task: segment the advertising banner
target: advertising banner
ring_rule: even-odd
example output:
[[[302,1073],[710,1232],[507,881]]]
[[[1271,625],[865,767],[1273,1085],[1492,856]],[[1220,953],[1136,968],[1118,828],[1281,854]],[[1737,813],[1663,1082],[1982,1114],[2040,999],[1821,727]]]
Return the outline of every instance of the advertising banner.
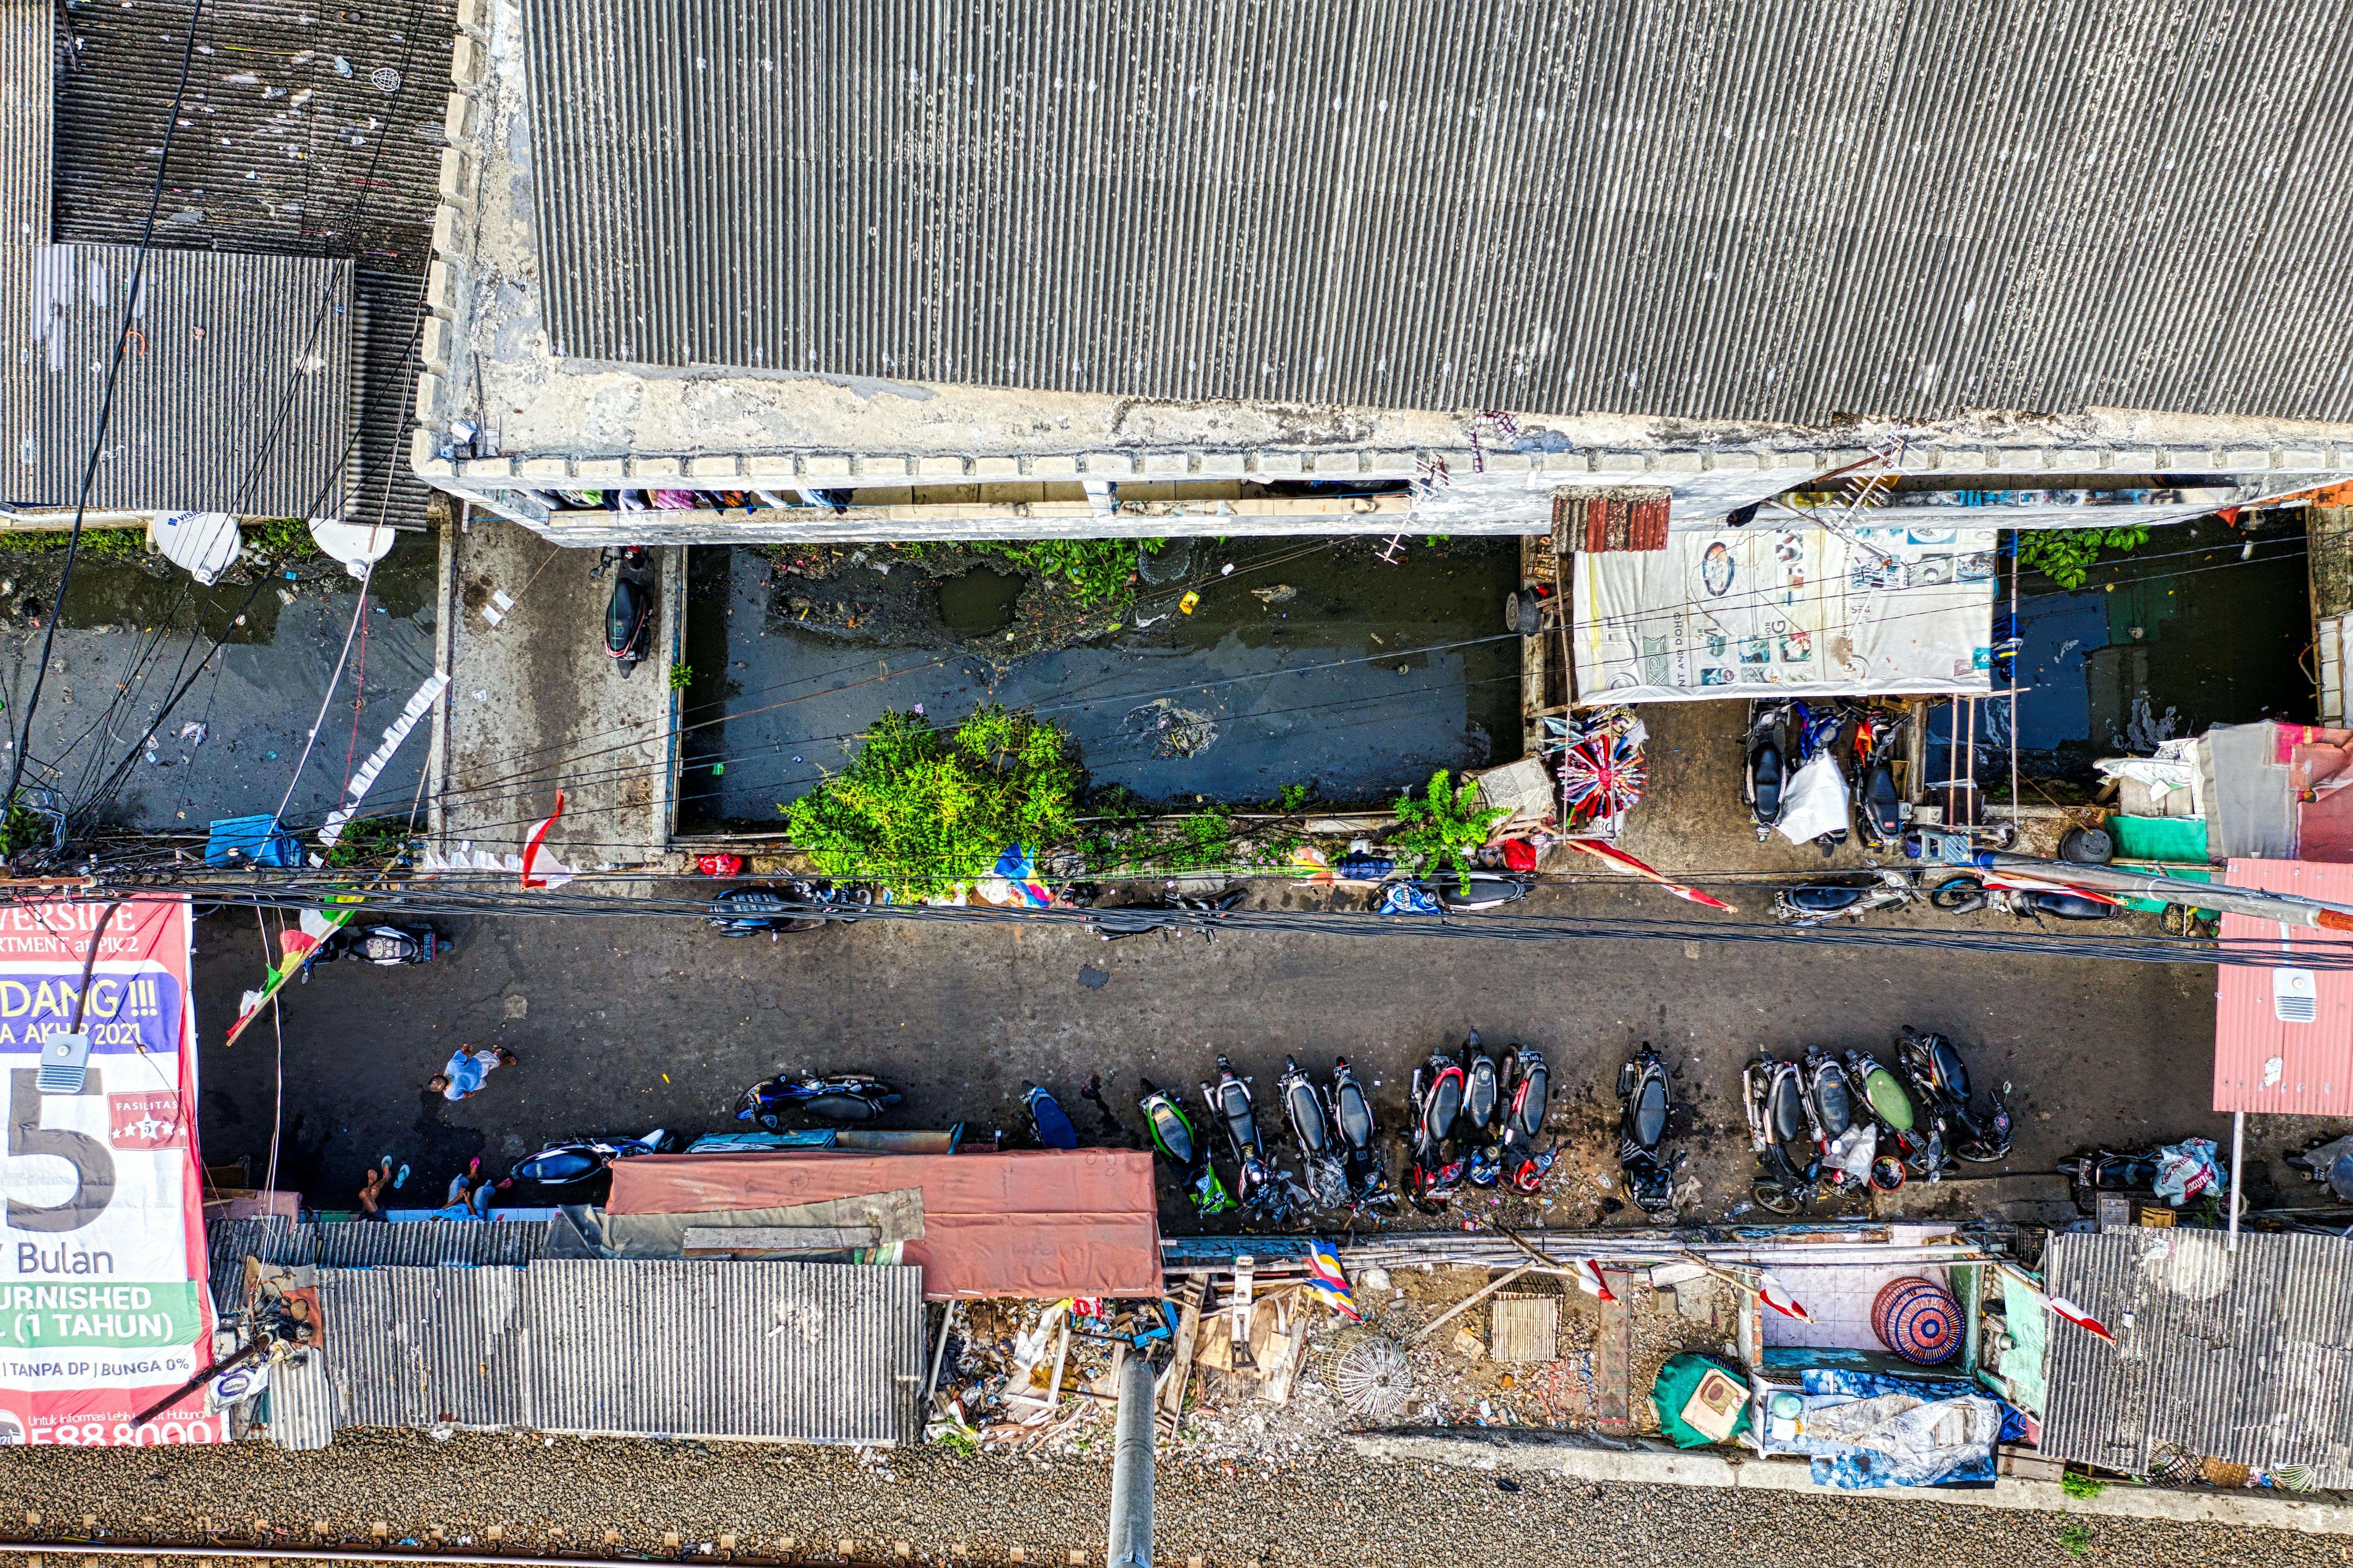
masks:
[[[1673,531],[1664,550],[1582,554],[1574,557],[1572,604],[1577,690],[1579,702],[1985,692],[1989,689],[1996,537],[1992,529],[1774,529]]]
[[[132,1419],[209,1363],[212,1327],[195,1121],[197,1089],[186,900],[124,901],[107,919],[105,903],[58,900],[20,903],[0,910],[0,1058],[7,1096],[6,1145],[0,1177],[0,1442],[103,1446],[226,1441],[226,1416],[207,1414],[201,1389],[141,1426]],[[89,1038],[86,1073],[44,1065],[44,1040],[74,1028],[79,1005],[79,1032]]]

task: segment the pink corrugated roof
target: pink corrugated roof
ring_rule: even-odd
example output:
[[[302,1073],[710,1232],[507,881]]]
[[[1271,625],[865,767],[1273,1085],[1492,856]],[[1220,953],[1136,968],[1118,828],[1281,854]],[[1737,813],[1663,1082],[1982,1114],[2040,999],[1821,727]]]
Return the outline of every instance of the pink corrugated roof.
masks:
[[[2242,963],[2221,966],[2217,1000],[2214,1107],[2217,1110],[2316,1115],[2353,1115],[2353,971],[2316,970],[2319,1016],[2310,1024],[2284,1023],[2274,1016],[2271,967]],[[2232,859],[2225,879],[2233,885],[2304,895],[2331,902],[2353,905],[2353,865],[2266,859]],[[2302,966],[2306,955],[2324,948],[2353,952],[2353,934],[2289,927],[2286,946],[2276,962],[2283,966]],[[2279,943],[2283,929],[2278,922],[2227,914],[2221,928],[2224,941]]]

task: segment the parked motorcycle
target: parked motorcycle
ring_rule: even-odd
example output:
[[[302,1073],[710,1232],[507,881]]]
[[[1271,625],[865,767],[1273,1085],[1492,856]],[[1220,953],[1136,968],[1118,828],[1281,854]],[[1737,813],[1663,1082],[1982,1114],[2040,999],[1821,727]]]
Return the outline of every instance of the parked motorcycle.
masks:
[[[1301,1152],[1309,1197],[1316,1208],[1337,1210],[1350,1206],[1350,1188],[1330,1112],[1307,1075],[1288,1054],[1278,1087],[1295,1142]]]
[[[1377,1127],[1369,1101],[1345,1058],[1337,1058],[1328,1098],[1333,1120],[1345,1151],[1345,1161],[1353,1203],[1358,1208],[1394,1205],[1396,1195],[1388,1182],[1382,1157],[1377,1146]]]
[[[1971,913],[1989,910],[2029,920],[2101,921],[2116,918],[2127,912],[2121,901],[2106,895],[2075,889],[2039,879],[1965,873],[1942,882],[1928,894],[1932,906],[1945,913]]]
[[[1502,1086],[1498,1062],[1486,1052],[1477,1030],[1470,1031],[1465,1042],[1465,1082],[1457,1139],[1466,1152],[1466,1179],[1475,1187],[1493,1187],[1500,1172],[1500,1152],[1496,1146],[1502,1105]]]
[[[1837,702],[1792,702],[1798,738],[1797,761],[1790,785],[1802,795],[1806,791],[1800,778],[1811,770],[1820,770],[1822,788],[1843,795],[1849,794],[1844,773],[1840,770],[1835,752],[1846,723],[1846,710]],[[1842,807],[1837,814],[1837,826],[1824,829],[1809,841],[1820,844],[1825,858],[1849,838],[1848,810]]]
[[[1873,1161],[1871,1176],[1873,1185],[1887,1192],[1901,1186],[1906,1175],[1938,1181],[1946,1164],[1942,1121],[1933,1099],[1867,1052],[1849,1052],[1844,1059],[1848,1080],[1876,1123],[1884,1147]]]
[[[602,574],[609,566],[615,576],[605,616],[605,648],[625,677],[649,656],[656,572],[646,546],[606,546],[591,576]]]
[[[1107,942],[1154,931],[1196,927],[1214,935],[1208,923],[1221,919],[1245,899],[1248,889],[1239,885],[1214,896],[1170,894],[1150,902],[1099,909],[1087,922],[1087,929]]]
[[[1939,1034],[1920,1032],[1905,1026],[1897,1051],[1910,1077],[1937,1099],[1954,1156],[1970,1163],[1991,1163],[2006,1159],[2011,1145],[2011,1121],[2005,1101],[2011,1086],[2005,1080],[1992,1091],[1989,1106],[1981,1114],[1973,1107],[1970,1079],[1965,1064],[1949,1039]]]
[[[1831,874],[1776,890],[1773,911],[1776,921],[1809,926],[1912,904],[1920,896],[1910,874],[1886,868],[1869,870]]]
[[[1239,1172],[1234,1195],[1245,1214],[1261,1224],[1278,1224],[1288,1215],[1255,1116],[1253,1097],[1247,1079],[1235,1073],[1229,1059],[1221,1055],[1217,1059],[1218,1079],[1214,1085],[1204,1080],[1199,1087],[1212,1121],[1224,1129]]]
[[[848,1123],[873,1121],[903,1098],[876,1077],[854,1074],[780,1076],[755,1084],[745,1090],[737,1102],[736,1120],[753,1121],[768,1131],[782,1131],[784,1113],[791,1109],[825,1121]]]
[[[2168,1194],[2167,1203],[2177,1211],[2191,1205],[2200,1210],[2211,1201],[2218,1215],[2229,1192],[2227,1177],[2215,1163],[2212,1143],[2194,1139],[2173,1144],[2127,1151],[2096,1148],[2057,1161],[2057,1170],[2073,1180],[2075,1202],[2082,1213],[2095,1214],[2100,1193],[2131,1193],[2155,1195],[2170,1165],[2175,1191]],[[2243,1193],[2237,1203],[2242,1218],[2248,1205]],[[2197,1214],[2190,1215],[2189,1223],[2198,1223]]]
[[[2284,1162],[2291,1168],[2303,1173],[2310,1181],[2326,1185],[2340,1203],[2353,1204],[2353,1134],[2343,1134],[2332,1140],[2316,1140],[2303,1150],[2286,1153]]]
[[[1216,1173],[1208,1150],[1176,1098],[1155,1087],[1149,1079],[1139,1079],[1140,1105],[1148,1136],[1156,1152],[1177,1166],[1183,1173],[1187,1199],[1203,1217],[1228,1212],[1235,1206],[1235,1200]]]
[[[1648,1215],[1660,1216],[1673,1212],[1673,1173],[1687,1163],[1688,1155],[1680,1151],[1670,1152],[1663,1147],[1674,1112],[1666,1065],[1647,1042],[1637,1055],[1622,1066],[1617,1087],[1620,1108],[1620,1162],[1622,1181],[1632,1202]]]
[[[1903,833],[1902,803],[1894,780],[1894,748],[1906,721],[1899,714],[1876,706],[1865,709],[1858,720],[1850,751],[1850,778],[1860,839],[1867,849],[1884,852],[1901,845]]]
[[[1787,700],[1751,701],[1745,745],[1746,760],[1742,798],[1747,806],[1759,841],[1766,840],[1782,818],[1784,790],[1794,765],[1796,744],[1794,704]]]
[[[384,966],[422,964],[450,950],[452,943],[427,926],[374,925],[364,928],[346,926],[332,933],[321,944],[312,962],[324,963],[348,958]]]
[[[1025,1082],[1023,1102],[1034,1139],[1043,1148],[1066,1151],[1074,1150],[1080,1145],[1075,1127],[1050,1091],[1039,1085]]]
[[[1743,1068],[1743,1101],[1756,1157],[1765,1174],[1751,1188],[1757,1205],[1773,1214],[1798,1215],[1820,1192],[1819,1152],[1805,1101],[1802,1070],[1797,1062],[1763,1056]]]
[[[1464,1178],[1466,1161],[1451,1145],[1463,1106],[1466,1075],[1461,1064],[1440,1050],[1413,1073],[1410,1091],[1418,1117],[1407,1176],[1407,1194],[1416,1207],[1430,1215],[1442,1211]]]
[[[1473,912],[1492,909],[1526,898],[1530,880],[1521,876],[1477,870],[1465,872],[1449,871],[1437,872],[1418,879],[1413,886],[1433,898],[1446,913]]]
[[[1554,1149],[1537,1150],[1535,1145],[1548,1110],[1548,1068],[1543,1054],[1532,1047],[1516,1047],[1505,1062],[1505,1106],[1498,1148],[1501,1182],[1515,1192],[1531,1195],[1538,1192],[1556,1157]]]
[[[1800,1066],[1806,1113],[1818,1148],[1818,1169],[1822,1181],[1835,1189],[1858,1189],[1868,1182],[1877,1150],[1877,1127],[1860,1104],[1856,1088],[1844,1064],[1833,1054],[1810,1049]]]
[[[617,1160],[666,1152],[675,1142],[664,1130],[657,1129],[639,1137],[587,1138],[547,1146],[519,1162],[508,1174],[512,1181],[535,1184],[546,1189],[578,1188],[594,1180]]]

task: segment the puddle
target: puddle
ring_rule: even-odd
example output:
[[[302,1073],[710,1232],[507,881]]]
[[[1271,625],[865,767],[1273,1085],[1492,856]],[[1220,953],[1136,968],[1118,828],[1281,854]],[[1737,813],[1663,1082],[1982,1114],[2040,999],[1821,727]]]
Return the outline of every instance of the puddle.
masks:
[[[953,637],[968,638],[1002,631],[1013,623],[1016,602],[1028,579],[983,568],[975,568],[938,583],[939,615],[945,629]]]
[[[927,715],[953,721],[988,700],[1034,709],[1073,736],[1093,786],[1122,785],[1151,800],[1262,802],[1289,784],[1310,784],[1329,802],[1378,802],[1440,768],[1479,768],[1517,755],[1519,646],[1500,633],[1500,603],[1516,581],[1516,541],[1484,540],[1415,549],[1398,566],[1375,560],[1376,541],[1282,538],[1201,541],[1147,563],[1144,593],[1108,637],[999,663],[963,639],[1008,626],[1021,580],[976,571],[940,583],[937,607],[921,626],[894,607],[904,574],[860,567],[817,584],[776,576],[772,559],[757,549],[706,548],[691,553],[687,713],[681,796],[683,831],[726,822],[765,830],[779,820],[776,808],[846,762],[860,730],[883,710],[923,704]],[[815,600],[861,606],[856,631],[811,631],[793,606]],[[1177,608],[1187,589],[1201,595],[1193,615]],[[984,607],[1000,618],[970,634]]]
[[[103,820],[142,831],[200,831],[211,818],[277,810],[350,625],[359,584],[337,565],[306,562],[298,579],[201,587],[185,574],[120,557],[85,555],[77,561],[36,723],[26,777],[79,803],[103,799]],[[288,807],[289,822],[315,824],[335,804],[350,769],[371,750],[379,731],[432,668],[435,543],[428,535],[406,536],[377,567],[370,610],[319,742]],[[62,563],[62,552],[0,553],[0,662],[12,726],[39,659],[43,632],[28,624],[27,602],[46,616]],[[406,811],[413,799],[427,748],[414,738],[379,781],[363,810]],[[165,719],[155,715],[181,685],[186,691]],[[196,661],[225,633],[226,642],[207,665]],[[364,704],[354,713],[355,679]]]
[[[2252,537],[2210,519],[2156,530],[2136,553],[2094,565],[2082,587],[2067,592],[2030,573],[2021,582],[2019,727],[2021,772],[2028,777],[2094,784],[2096,758],[2149,752],[2161,740],[2268,717],[2309,722],[2314,694],[2298,660],[2310,640],[2306,552],[2301,526],[2274,527]],[[2008,702],[1979,705],[1980,778],[1989,784],[2008,771]],[[1949,741],[1944,710],[1937,709],[1929,733],[1936,747]]]

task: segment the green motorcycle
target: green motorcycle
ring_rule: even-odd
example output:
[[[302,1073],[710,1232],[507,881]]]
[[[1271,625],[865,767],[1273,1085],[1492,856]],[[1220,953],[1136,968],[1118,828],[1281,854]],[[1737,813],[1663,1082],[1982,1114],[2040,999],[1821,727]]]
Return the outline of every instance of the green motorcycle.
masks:
[[[1207,1151],[1176,1099],[1140,1078],[1142,1112],[1154,1149],[1184,1171],[1187,1197],[1200,1216],[1227,1213],[1238,1205],[1216,1173]]]

